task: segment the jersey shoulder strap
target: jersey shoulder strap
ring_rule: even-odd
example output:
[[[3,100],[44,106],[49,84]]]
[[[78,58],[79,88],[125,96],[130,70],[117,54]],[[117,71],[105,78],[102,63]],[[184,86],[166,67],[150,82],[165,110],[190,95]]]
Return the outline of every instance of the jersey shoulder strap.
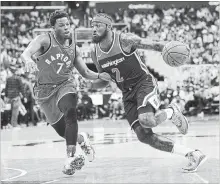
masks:
[[[136,50],[134,47],[131,47],[130,51],[125,51],[122,46],[121,35],[126,33],[119,32],[118,35],[118,43],[121,51],[124,55],[129,56],[133,54]]]

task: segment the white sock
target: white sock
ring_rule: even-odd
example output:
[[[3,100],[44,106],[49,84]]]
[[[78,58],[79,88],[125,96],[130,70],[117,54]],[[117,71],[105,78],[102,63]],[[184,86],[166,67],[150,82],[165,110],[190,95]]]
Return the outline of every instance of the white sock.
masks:
[[[186,146],[180,145],[175,143],[173,148],[172,153],[177,154],[182,156],[186,156],[186,154],[193,151],[196,151],[190,148],[184,147]]]
[[[167,119],[171,119],[171,118],[173,114],[173,109],[172,108],[168,108],[163,110],[165,111],[167,115]]]

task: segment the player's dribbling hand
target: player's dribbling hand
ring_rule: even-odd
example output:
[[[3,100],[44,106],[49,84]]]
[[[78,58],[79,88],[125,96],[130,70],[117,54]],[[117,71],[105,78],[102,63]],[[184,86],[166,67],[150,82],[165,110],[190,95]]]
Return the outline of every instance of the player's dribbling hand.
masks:
[[[37,64],[34,62],[29,62],[25,64],[25,71],[28,72],[33,73],[40,70],[37,68]]]
[[[104,72],[103,73],[99,73],[99,79],[101,79],[105,81],[111,81],[112,79],[110,75],[108,73]]]

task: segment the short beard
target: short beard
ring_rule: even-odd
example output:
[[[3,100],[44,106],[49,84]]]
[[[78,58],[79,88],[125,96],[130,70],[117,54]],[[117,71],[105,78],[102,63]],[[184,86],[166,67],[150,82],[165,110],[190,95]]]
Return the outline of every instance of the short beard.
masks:
[[[102,34],[104,35],[98,36],[97,36],[94,37],[93,35],[92,39],[95,44],[96,42],[96,44],[101,42],[107,35],[107,30],[104,30],[106,31]]]

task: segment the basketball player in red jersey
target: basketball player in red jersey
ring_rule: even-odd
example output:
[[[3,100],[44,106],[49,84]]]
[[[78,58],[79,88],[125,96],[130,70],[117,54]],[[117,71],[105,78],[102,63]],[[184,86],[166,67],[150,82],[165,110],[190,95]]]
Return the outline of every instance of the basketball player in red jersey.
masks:
[[[74,38],[74,35],[71,31],[69,17],[67,13],[59,10],[52,13],[50,17],[50,23],[53,29],[52,33],[44,34],[38,36],[30,43],[21,56],[26,66],[26,70],[30,72],[35,72],[37,81],[34,88],[34,94],[37,102],[46,116],[48,123],[50,123],[59,135],[66,139],[67,149],[67,155],[68,157],[63,170],[64,173],[70,175],[74,174],[76,169],[80,169],[84,164],[84,156],[75,154],[78,133],[77,114],[76,107],[77,103],[76,84],[72,72],[75,67],[83,77],[93,80],[99,78],[102,80],[110,80],[109,74],[105,73],[95,73],[87,68],[86,64],[83,61],[80,54],[80,50],[76,45]],[[88,135],[85,133],[81,133],[78,138],[78,142],[87,155],[89,160],[92,161],[94,157],[94,151],[89,141]],[[36,59],[36,63],[32,60],[34,55]]]
[[[155,79],[148,70],[145,64],[141,60],[137,52],[137,49],[155,50],[156,51],[161,52],[165,44],[161,42],[154,42],[139,38],[139,37],[131,33],[112,32],[112,19],[106,14],[99,13],[92,19],[93,37],[93,42],[95,43],[95,47],[92,53],[93,60],[99,72],[107,72],[121,90],[123,94],[123,102],[127,120],[141,142],[149,145],[159,150],[178,154],[184,156],[189,159],[189,165],[182,169],[187,172],[192,172],[196,171],[199,165],[205,160],[206,156],[200,151],[191,149],[175,143],[171,140],[158,134],[153,133],[152,129],[169,118],[177,127],[182,134],[186,134],[188,130],[188,121],[181,112],[176,104],[170,104],[167,109],[159,111],[160,102],[158,93],[157,84]],[[109,81],[98,80],[93,82],[90,87],[95,88],[101,88],[107,86]]]

